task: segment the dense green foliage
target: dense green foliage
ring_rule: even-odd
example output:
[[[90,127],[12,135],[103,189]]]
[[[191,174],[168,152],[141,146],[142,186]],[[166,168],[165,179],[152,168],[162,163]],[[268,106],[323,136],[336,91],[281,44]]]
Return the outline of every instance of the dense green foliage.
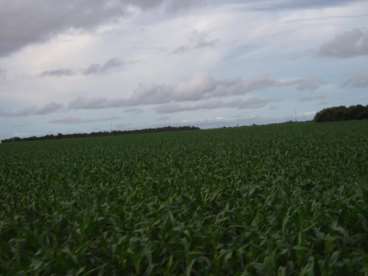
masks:
[[[358,105],[354,105],[356,106],[351,106],[347,107],[343,106],[333,107],[324,109],[317,113],[314,118],[314,121],[319,122],[343,121],[348,120],[359,120],[368,119],[368,106]]]
[[[4,144],[0,146],[0,275],[103,275],[153,274],[159,275],[368,275],[368,124],[364,121],[319,124],[309,123],[276,125],[175,133],[166,133]]]

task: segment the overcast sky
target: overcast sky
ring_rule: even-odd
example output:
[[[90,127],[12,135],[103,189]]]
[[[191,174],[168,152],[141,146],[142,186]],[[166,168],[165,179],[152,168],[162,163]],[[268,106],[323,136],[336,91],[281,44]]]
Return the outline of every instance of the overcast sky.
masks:
[[[170,125],[195,125],[203,127],[212,127],[283,121],[293,119],[304,120],[312,118],[315,112],[325,107],[337,105],[368,104],[368,1],[364,0],[101,0],[71,0],[65,1],[43,0],[0,0],[0,139],[6,137],[97,131],[115,129],[132,129]]]

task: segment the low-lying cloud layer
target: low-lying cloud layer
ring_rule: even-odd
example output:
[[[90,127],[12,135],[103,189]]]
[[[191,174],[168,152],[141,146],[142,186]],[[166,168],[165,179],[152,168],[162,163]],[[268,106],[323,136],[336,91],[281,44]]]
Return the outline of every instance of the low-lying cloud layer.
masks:
[[[114,116],[114,117],[94,118],[89,119],[78,117],[67,117],[60,119],[53,120],[49,121],[49,123],[54,124],[59,124],[74,125],[96,123],[102,122],[106,122],[108,121],[110,122],[121,119],[118,117]]]
[[[42,115],[46,115],[54,113],[59,111],[63,109],[64,107],[63,105],[55,103],[50,103],[40,107],[33,107],[21,110],[15,111],[5,111],[1,110],[0,113],[0,117],[22,117],[27,116]]]
[[[87,75],[104,74],[112,71],[115,69],[120,68],[124,66],[124,64],[120,59],[116,58],[112,58],[103,64],[93,64],[91,65],[82,72],[84,73],[82,74]]]
[[[210,34],[206,33],[194,32],[189,39],[189,43],[184,45],[182,45],[177,48],[173,51],[173,54],[183,54],[190,51],[216,47],[216,46],[219,42],[219,40],[215,38],[210,38]]]
[[[200,110],[209,110],[222,108],[237,109],[257,109],[265,107],[271,101],[269,100],[255,98],[251,98],[243,101],[243,99],[230,101],[213,101],[197,104],[186,105],[182,104],[173,104],[163,105],[156,108],[157,113],[163,113],[168,114],[173,113],[193,111]]]
[[[248,81],[244,80],[218,80],[207,77],[196,78],[189,82],[181,83],[175,86],[165,85],[159,85],[145,89],[141,89],[128,98],[111,99],[103,98],[79,98],[69,104],[69,108],[74,109],[99,109],[145,105],[152,105],[163,104],[173,102],[190,102],[224,97],[241,96],[260,90],[274,88],[284,88],[293,87],[298,90],[315,90],[320,87],[321,82],[315,79],[278,80],[267,77],[257,79]]]
[[[46,77],[68,77],[78,75],[83,75],[87,76],[94,75],[100,75],[109,73],[123,69],[125,65],[136,63],[132,61],[125,62],[117,58],[112,58],[101,64],[96,63],[92,64],[85,68],[78,71],[72,69],[64,68],[47,70],[42,72],[39,76]]]
[[[74,73],[73,70],[64,68],[59,68],[61,69],[54,69],[43,71],[40,75],[40,76],[45,77],[60,77],[71,76],[75,75],[75,71]]]
[[[200,101],[207,101],[212,99],[244,96],[251,93],[272,88],[293,88],[302,91],[316,91],[323,83],[318,79],[275,80],[269,77],[265,77],[252,80],[218,80],[207,77],[199,77],[188,82],[182,83],[175,86],[165,85],[160,85],[136,91],[130,98],[78,98],[72,101],[66,107],[63,104],[51,103],[41,107],[34,107],[18,111],[0,112],[0,116],[5,117],[15,117],[39,115],[45,115],[57,112],[63,109],[76,110],[91,110],[117,108],[130,108],[138,106],[151,105],[162,105],[156,108],[157,113],[170,113],[195,110],[223,108],[250,109],[263,107],[270,102],[266,99],[251,98],[246,100],[240,99],[229,101],[215,101],[195,104]],[[179,103],[189,103],[192,105],[179,105]],[[175,103],[173,105],[166,105],[163,104]],[[55,72],[49,72],[49,74],[55,74]]]

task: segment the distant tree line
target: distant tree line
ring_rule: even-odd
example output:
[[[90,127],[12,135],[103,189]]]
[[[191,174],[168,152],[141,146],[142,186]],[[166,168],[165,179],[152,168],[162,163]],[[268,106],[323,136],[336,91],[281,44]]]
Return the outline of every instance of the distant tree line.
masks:
[[[348,107],[344,106],[340,106],[328,108],[322,110],[315,115],[314,120],[316,122],[342,121],[349,120],[359,120],[368,119],[368,104],[367,106],[359,105],[353,105],[355,106],[350,106]]]
[[[180,131],[195,130],[200,130],[200,128],[192,126],[186,126],[176,127],[166,126],[168,127],[156,128],[152,128],[136,130],[131,130],[121,131],[117,130],[111,131],[107,131],[87,133],[63,134],[60,133],[56,135],[47,135],[38,137],[34,136],[25,138],[15,137],[7,139],[0,141],[3,143],[17,142],[24,141],[51,140],[70,138],[96,137],[109,136],[113,136],[129,134],[157,133],[164,132]]]

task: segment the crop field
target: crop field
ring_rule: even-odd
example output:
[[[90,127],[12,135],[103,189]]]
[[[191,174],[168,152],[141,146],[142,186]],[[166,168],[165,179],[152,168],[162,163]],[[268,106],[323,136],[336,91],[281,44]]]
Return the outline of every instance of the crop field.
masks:
[[[0,145],[0,275],[278,275],[368,275],[368,121],[353,122],[336,123],[297,123],[224,129],[77,139],[12,143]]]

